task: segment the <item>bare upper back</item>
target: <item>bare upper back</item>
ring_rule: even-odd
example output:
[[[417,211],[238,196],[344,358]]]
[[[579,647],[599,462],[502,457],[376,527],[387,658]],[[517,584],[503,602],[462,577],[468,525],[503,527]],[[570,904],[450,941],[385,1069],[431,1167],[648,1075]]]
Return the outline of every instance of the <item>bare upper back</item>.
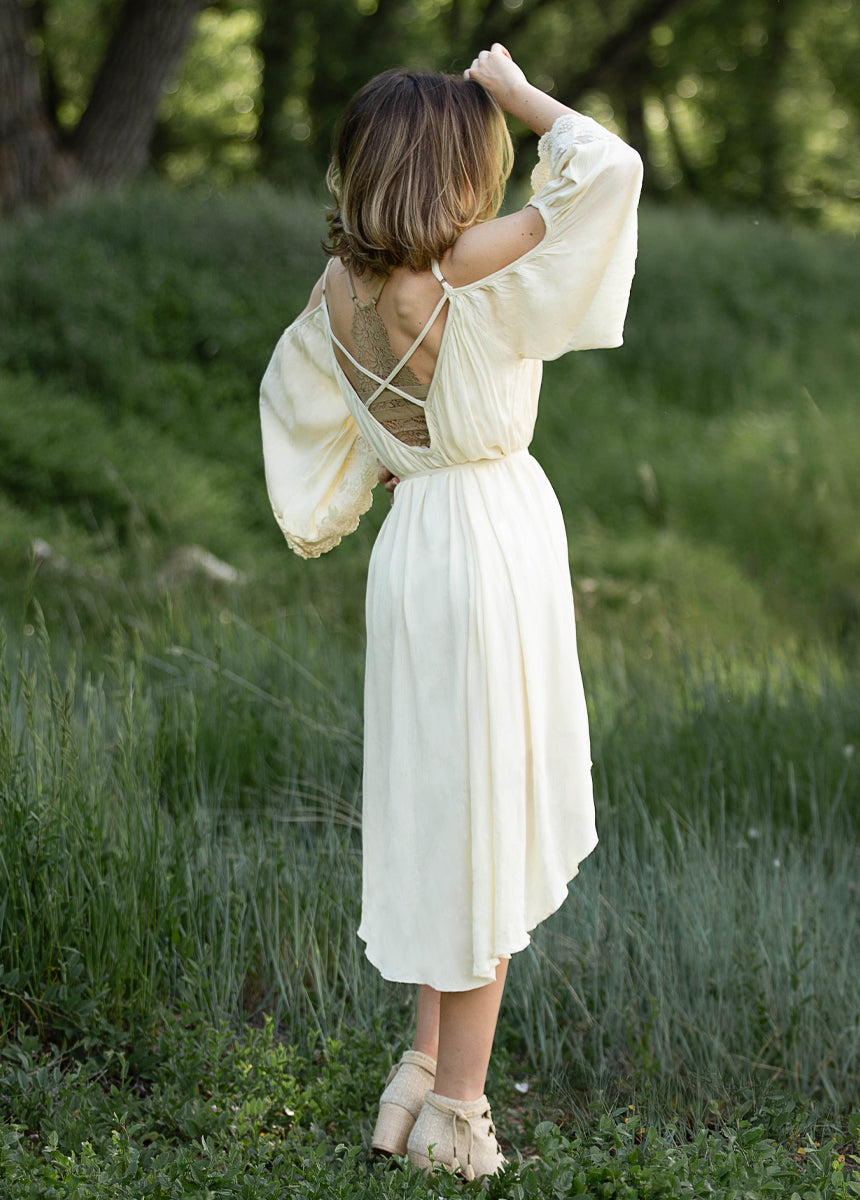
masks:
[[[376,306],[377,312],[385,328],[392,351],[397,360],[406,354],[430,317],[442,294],[442,287],[431,271],[416,273],[397,267],[386,282]],[[354,356],[362,350],[353,343],[352,329],[354,306],[348,283],[347,272],[340,260],[335,260],[329,269],[326,287],[326,299],[332,331]],[[444,307],[409,361],[409,367],[420,382],[426,384],[432,379],[446,318],[446,311]],[[358,300],[370,300],[375,289],[375,281],[353,275]]]

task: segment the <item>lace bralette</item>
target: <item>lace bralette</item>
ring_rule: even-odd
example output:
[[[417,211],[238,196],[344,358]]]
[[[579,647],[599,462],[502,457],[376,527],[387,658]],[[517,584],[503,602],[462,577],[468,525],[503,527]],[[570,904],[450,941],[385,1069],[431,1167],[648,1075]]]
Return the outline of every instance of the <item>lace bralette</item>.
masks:
[[[388,277],[384,277],[372,298],[365,302],[358,299],[351,274],[347,271],[348,284],[353,303],[353,315],[351,330],[356,359],[382,378],[386,378],[399,360],[392,350],[387,331],[377,311],[376,305]],[[412,404],[387,388],[370,406],[369,410],[375,418],[398,439],[408,445],[426,447],[431,443],[422,404]],[[406,363],[391,382],[421,401],[426,399],[430,386],[420,382]],[[359,372],[353,383],[356,392],[365,404],[378,386],[374,380]]]

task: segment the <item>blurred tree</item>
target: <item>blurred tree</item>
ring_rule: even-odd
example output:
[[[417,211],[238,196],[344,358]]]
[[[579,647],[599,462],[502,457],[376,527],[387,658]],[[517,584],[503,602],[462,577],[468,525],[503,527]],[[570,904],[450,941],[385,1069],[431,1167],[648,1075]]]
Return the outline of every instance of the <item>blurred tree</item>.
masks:
[[[460,71],[479,48],[500,40],[521,56],[529,72],[548,78],[540,58],[560,58],[558,76],[547,80],[557,93],[568,98],[597,87],[609,76],[624,90],[633,126],[639,104],[639,126],[643,121],[634,80],[648,70],[647,47],[651,27],[694,0],[616,0],[613,5],[582,4],[574,22],[567,0],[336,0],[294,0],[288,7],[276,0],[263,0],[264,22],[259,45],[263,55],[263,113],[260,123],[262,161],[273,176],[295,178],[297,159],[305,159],[317,173],[326,164],[336,119],[353,93],[374,73],[398,65]]]
[[[576,0],[429,0],[137,0],[0,0],[0,66],[8,101],[0,114],[0,170],[4,180],[29,173],[32,197],[64,190],[87,169],[98,179],[133,173],[144,160],[159,88],[168,78],[191,26],[195,34],[181,70],[163,92],[150,154],[156,167],[177,183],[205,178],[221,183],[258,171],[277,183],[318,185],[329,154],[334,124],[350,96],[371,74],[397,65],[461,71],[480,47],[498,39],[507,45],[537,85],[614,127],[634,144],[646,160],[646,186],[659,195],[697,195],[711,203],[752,205],[797,212],[860,228],[860,72],[860,0]],[[151,74],[145,103],[122,93],[116,40],[147,62],[156,56],[162,75]],[[168,10],[184,29],[161,29],[171,45],[157,50],[152,32],[132,38],[122,21],[133,10],[140,15]],[[517,127],[522,178],[534,152],[534,137]],[[131,109],[141,118],[134,137],[118,134]],[[0,182],[0,198],[14,186]]]
[[[285,7],[280,0],[262,0],[264,18],[260,42],[263,59],[262,111],[260,122],[261,160],[272,179],[294,181],[297,175],[317,178],[328,159],[332,135],[337,118],[351,96],[372,75],[399,64],[437,68],[445,56],[444,22],[439,20],[445,0],[406,3],[400,0],[298,0]]]
[[[0,119],[0,211],[11,212],[24,203],[46,201],[81,182],[102,185],[134,176],[145,167],[161,92],[174,71],[203,0],[125,0],[94,79],[86,106],[72,131],[59,126],[56,82],[49,57],[40,62],[45,43],[44,26],[50,12],[47,3],[24,5],[18,0],[0,0],[0,76],[3,80],[4,102]]]
[[[792,0],[776,4],[771,0],[734,0],[730,11],[725,0],[702,0],[686,9],[671,26],[661,26],[651,49],[651,71],[644,87],[655,111],[654,134],[664,133],[671,167],[663,173],[663,181],[713,198],[721,194],[776,210],[786,204],[784,144],[788,135],[781,109],[789,47],[788,34],[814,0]]]
[[[261,91],[263,59],[261,44],[263,17],[257,6],[224,0],[220,5],[205,8],[196,19],[194,37],[180,73],[165,89],[159,109],[159,117],[151,151],[154,166],[171,181],[183,184],[202,178],[220,185],[260,170],[269,175],[268,166],[261,161]],[[289,14],[293,5],[284,4],[280,11]]]
[[[261,111],[258,129],[261,168],[271,174],[276,170],[279,147],[287,134],[285,126],[285,112],[288,100],[295,85],[299,47],[306,38],[304,31],[313,11],[309,0],[295,0],[289,4],[279,3],[275,0],[266,0],[263,6],[263,20],[258,43],[264,66],[261,94]]]

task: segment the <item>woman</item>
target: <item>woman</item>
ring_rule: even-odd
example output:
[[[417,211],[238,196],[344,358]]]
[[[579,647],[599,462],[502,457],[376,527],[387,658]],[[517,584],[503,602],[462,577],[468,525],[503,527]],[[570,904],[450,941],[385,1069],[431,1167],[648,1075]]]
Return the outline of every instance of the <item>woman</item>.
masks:
[[[356,526],[378,476],[396,495],[374,546],[368,577],[361,939],[384,978],[419,984],[416,1037],[387,1080],[374,1135],[375,1150],[407,1155],[426,1170],[435,1161],[470,1178],[494,1173],[502,1164],[484,1088],[508,959],[529,943],[529,931],[561,905],[580,862],[596,845],[586,713],[577,659],[566,537],[555,494],[527,448],[532,436],[543,360],[580,348],[619,346],[634,266],[641,165],[635,152],[609,132],[531,86],[498,43],[475,59],[463,78],[408,71],[389,71],[362,88],[343,118],[328,179],[334,197],[326,268],[301,316],[283,334],[262,383],[261,406],[267,485],[275,515],[293,550],[308,558],[328,550]],[[542,136],[533,197],[521,212],[494,219],[512,158],[503,109]]]

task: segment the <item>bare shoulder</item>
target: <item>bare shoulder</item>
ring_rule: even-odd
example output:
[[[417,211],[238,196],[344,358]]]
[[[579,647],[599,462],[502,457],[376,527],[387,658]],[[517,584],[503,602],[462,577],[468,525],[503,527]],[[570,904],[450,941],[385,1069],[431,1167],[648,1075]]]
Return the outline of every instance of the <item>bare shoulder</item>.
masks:
[[[307,304],[300,314],[294,319],[298,320],[317,307],[318,307],[322,299],[322,282],[323,276],[321,275],[314,286]]]
[[[455,287],[465,286],[481,279],[513,263],[541,241],[546,230],[540,212],[529,204],[519,212],[484,222],[464,231],[444,257],[441,264],[446,279]]]

